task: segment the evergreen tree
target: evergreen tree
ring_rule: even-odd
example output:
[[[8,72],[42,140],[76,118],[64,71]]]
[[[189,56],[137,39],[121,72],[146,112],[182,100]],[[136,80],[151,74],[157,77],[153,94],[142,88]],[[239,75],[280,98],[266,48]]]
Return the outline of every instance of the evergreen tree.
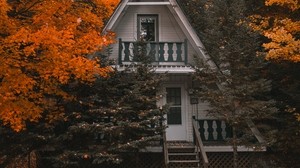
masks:
[[[68,105],[70,113],[70,118],[69,122],[60,123],[65,129],[55,138],[56,153],[49,158],[52,162],[54,167],[72,166],[83,167],[95,166],[101,164],[117,164],[123,161],[123,154],[131,154],[135,155],[142,149],[154,143],[159,143],[163,129],[162,122],[164,110],[158,108],[156,102],[159,97],[156,93],[159,91],[163,76],[155,73],[148,64],[152,62],[148,60],[149,55],[145,55],[146,52],[144,42],[137,42],[133,57],[139,62],[127,66],[123,71],[114,70],[108,78],[99,78],[94,85],[90,86],[86,85],[79,85],[72,89],[77,93],[78,101],[77,105],[73,104]]]
[[[200,10],[201,14],[198,19],[198,22],[194,22],[201,38],[206,48],[208,53],[216,63],[218,68],[218,72],[204,68],[200,68],[195,75],[195,86],[198,90],[199,95],[204,101],[208,101],[212,107],[208,111],[210,115],[226,121],[233,128],[233,136],[230,142],[233,146],[234,153],[233,160],[234,168],[238,167],[237,162],[238,153],[237,152],[237,146],[248,144],[254,140],[248,125],[250,121],[255,121],[269,118],[272,113],[276,111],[273,101],[265,94],[271,90],[271,82],[264,78],[264,68],[265,64],[262,58],[258,57],[256,52],[260,45],[258,35],[249,28],[246,21],[247,16],[250,12],[247,6],[246,0],[209,0],[205,1],[199,0],[196,1],[199,5],[196,10]],[[189,10],[194,7],[184,3]],[[198,67],[203,67],[204,64],[199,61]]]
[[[163,75],[156,74],[149,64],[151,63],[146,54],[145,46],[143,42],[137,42],[134,57],[140,61],[135,64],[130,65],[122,71],[115,69],[111,72],[107,78],[99,77],[95,83],[89,85],[81,83],[75,83],[68,85],[63,89],[74,96],[73,102],[65,102],[61,101],[60,105],[66,110],[63,120],[58,120],[53,123],[41,122],[29,125],[26,131],[17,134],[4,128],[0,129],[1,137],[0,141],[1,145],[0,152],[4,155],[0,159],[2,165],[7,165],[11,161],[10,156],[16,156],[29,153],[34,150],[38,151],[40,159],[40,167],[96,167],[100,165],[109,165],[121,163],[123,159],[123,154],[132,154],[136,156],[140,150],[147,146],[159,143],[163,129],[162,123],[164,110],[157,107],[156,102],[159,97],[157,93],[160,89],[160,85],[163,79]],[[107,66],[112,62],[108,59],[101,58],[102,66]],[[96,55],[103,57],[100,53]]]

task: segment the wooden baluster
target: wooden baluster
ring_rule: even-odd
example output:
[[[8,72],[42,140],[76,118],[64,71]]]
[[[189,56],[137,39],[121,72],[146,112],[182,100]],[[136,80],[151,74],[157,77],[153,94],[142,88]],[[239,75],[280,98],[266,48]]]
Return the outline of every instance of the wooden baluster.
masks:
[[[212,127],[213,120],[207,120],[208,130],[207,128],[208,134],[208,139],[209,141],[213,141],[214,140],[213,135],[213,131],[214,131]]]
[[[130,42],[124,42],[124,48],[125,46],[124,52],[125,56],[124,57],[124,61],[128,61],[126,62],[130,61],[130,49],[129,51]]]
[[[122,64],[122,53],[123,49],[122,40],[123,39],[119,38],[119,51],[118,55],[119,55],[118,59],[118,63],[121,64]]]
[[[166,43],[164,43],[164,49],[163,47],[164,51],[164,60],[167,61],[168,61],[168,44]]]
[[[217,140],[218,133],[217,130],[217,123],[216,125],[217,120],[213,120],[212,122],[213,136],[213,140]]]
[[[168,43],[168,62],[173,62],[174,61],[173,58],[173,43]]]
[[[228,124],[226,124],[226,129],[225,127],[226,133],[226,138],[232,138],[232,127]]]
[[[173,43],[172,52],[173,50],[173,60],[176,61],[177,61],[177,57],[176,50],[177,50],[176,43]]]
[[[165,53],[164,48],[164,43],[159,43],[159,62],[165,62],[164,53]]]
[[[222,135],[222,139],[225,140],[226,138],[226,133],[227,135],[226,130],[226,125],[225,121],[221,121]]]
[[[137,51],[133,51],[136,49],[134,48],[139,46],[135,44],[137,43],[135,42],[130,42],[129,46],[128,50],[129,48],[129,57],[130,61],[136,61],[138,58],[137,59],[138,55],[134,55],[139,53],[134,53]]]
[[[204,120],[204,124],[203,127],[205,131],[204,132],[204,136],[206,141],[210,140],[208,139],[209,135],[208,128],[209,127],[207,121],[208,120]]]
[[[217,130],[216,128],[217,135],[216,140],[220,141],[224,140],[222,136],[222,126],[221,122],[223,121],[217,120],[216,119]]]
[[[204,120],[198,120],[199,128],[200,136],[203,141],[207,140],[206,139],[204,133],[205,132],[204,125]]]
[[[177,50],[176,51],[176,56],[177,54],[176,60],[177,62],[181,62],[182,60],[182,43],[176,43]]]
[[[149,56],[153,58],[151,59],[156,62],[157,60],[158,62],[158,58],[156,56],[156,52],[157,54],[156,49],[156,43],[151,42],[150,45],[150,51]]]

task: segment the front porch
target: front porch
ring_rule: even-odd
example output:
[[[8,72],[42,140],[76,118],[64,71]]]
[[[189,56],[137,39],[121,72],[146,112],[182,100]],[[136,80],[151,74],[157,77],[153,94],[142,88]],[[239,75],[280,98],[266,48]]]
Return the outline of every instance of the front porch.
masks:
[[[215,119],[197,119],[193,118],[192,122],[194,142],[180,141],[167,141],[164,132],[163,139],[163,144],[164,162],[166,167],[201,167],[205,168],[212,167],[210,168],[223,167],[233,167],[233,148],[231,144],[226,141],[232,137],[232,128],[223,121]],[[252,122],[249,122],[249,128],[252,132],[254,137],[257,143],[249,144],[247,146],[243,145],[238,146],[238,165],[241,167],[250,167],[254,163],[253,161],[254,157],[259,156],[262,152],[267,151],[265,147],[256,148],[264,143],[261,135]]]

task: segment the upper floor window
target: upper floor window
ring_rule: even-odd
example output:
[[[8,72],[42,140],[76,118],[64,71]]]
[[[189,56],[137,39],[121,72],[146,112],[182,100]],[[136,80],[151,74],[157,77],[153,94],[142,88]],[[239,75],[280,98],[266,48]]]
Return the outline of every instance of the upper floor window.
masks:
[[[158,39],[158,16],[156,15],[138,15],[137,20],[138,18],[138,33],[137,31],[138,38],[139,40],[150,41],[157,41]]]

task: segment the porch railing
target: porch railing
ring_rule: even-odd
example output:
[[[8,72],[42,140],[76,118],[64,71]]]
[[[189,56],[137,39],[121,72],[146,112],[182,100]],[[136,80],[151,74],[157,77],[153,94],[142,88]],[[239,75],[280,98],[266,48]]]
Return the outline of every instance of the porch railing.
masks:
[[[145,47],[146,53],[147,56],[151,57],[152,62],[160,63],[165,64],[175,63],[187,64],[188,58],[187,60],[188,51],[187,40],[184,40],[184,42],[161,42],[163,41],[155,42],[151,42],[127,41],[123,41],[120,37],[119,42],[119,53],[118,60],[119,64],[121,64],[127,62],[135,62],[135,54],[134,52],[139,43],[144,43],[143,47]]]
[[[203,163],[203,167],[205,168],[209,168],[208,167],[209,164],[207,155],[204,149],[203,143],[201,139],[200,134],[198,130],[198,126],[196,121],[195,120],[194,118],[192,121],[194,136],[195,146],[196,144],[199,154],[199,158],[201,158]]]
[[[232,138],[232,129],[229,125],[225,123],[226,122],[221,120],[215,119],[197,119],[196,121],[198,122],[199,126],[199,131],[201,139],[205,142],[208,141],[224,141],[229,138]]]

